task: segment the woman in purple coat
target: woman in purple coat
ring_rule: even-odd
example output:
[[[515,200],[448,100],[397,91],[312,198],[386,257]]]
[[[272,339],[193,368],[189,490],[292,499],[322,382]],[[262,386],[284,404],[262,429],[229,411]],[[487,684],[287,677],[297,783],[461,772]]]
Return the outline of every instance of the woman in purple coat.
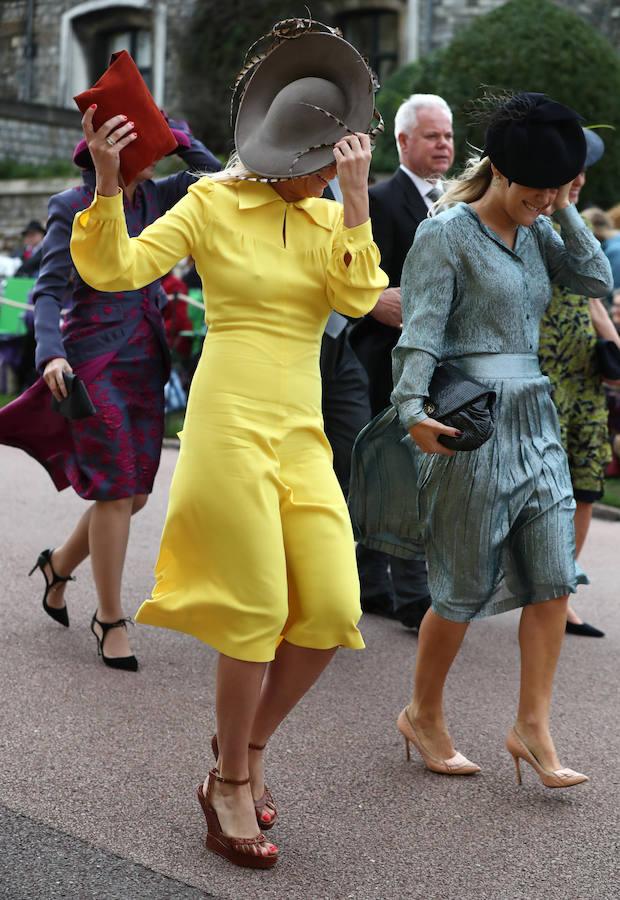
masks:
[[[159,465],[164,423],[163,389],[169,374],[169,359],[161,311],[166,299],[158,280],[135,292],[105,293],[95,291],[81,280],[72,264],[69,245],[74,214],[91,206],[95,188],[95,171],[84,140],[74,151],[74,160],[83,170],[83,185],[51,197],[40,272],[33,294],[35,309],[36,365],[42,377],[24,394],[0,412],[0,442],[24,449],[46,468],[59,491],[70,485],[83,498],[92,502],[66,540],[55,549],[42,550],[30,574],[39,568],[45,579],[43,609],[58,623],[70,625],[63,592],[76,567],[90,555],[99,604],[90,624],[104,662],[112,668],[137,671],[138,663],[129,645],[121,601],[121,584],[131,516],[144,507]],[[153,181],[153,166],[144,169],[124,190],[125,216],[130,237],[136,236],[184,196],[194,177],[187,171]],[[50,393],[58,400],[67,395],[63,373],[73,371],[84,381],[97,413],[82,420],[69,420],[52,410]],[[188,167],[200,171],[216,171],[221,167],[217,159],[187,131],[170,123],[178,144],[177,153]],[[61,329],[60,311],[70,307]]]

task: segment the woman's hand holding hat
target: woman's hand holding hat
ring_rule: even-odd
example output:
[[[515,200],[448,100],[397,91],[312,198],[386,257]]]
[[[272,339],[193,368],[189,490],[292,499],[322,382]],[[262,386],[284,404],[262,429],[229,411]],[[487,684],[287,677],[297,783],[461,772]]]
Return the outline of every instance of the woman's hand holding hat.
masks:
[[[109,119],[98,129],[94,130],[93,119],[96,106],[91,106],[86,111],[82,120],[82,127],[97,174],[97,192],[103,196],[114,196],[119,191],[120,154],[121,150],[136,139],[137,135],[134,131],[134,122],[127,122],[127,117],[123,115],[118,115]]]
[[[361,133],[347,135],[336,143],[333,150],[337,168],[337,174],[343,197],[344,213],[344,226],[351,228],[366,222],[369,217],[368,184],[368,177],[371,159],[371,144],[368,134]]]
[[[551,207],[551,212],[566,208],[571,205],[570,200],[570,192],[572,181],[558,188],[556,196]]]
[[[558,210],[566,208],[571,205],[570,196],[570,190],[572,185],[572,181],[556,189],[553,199],[543,211],[543,215],[550,216]]]

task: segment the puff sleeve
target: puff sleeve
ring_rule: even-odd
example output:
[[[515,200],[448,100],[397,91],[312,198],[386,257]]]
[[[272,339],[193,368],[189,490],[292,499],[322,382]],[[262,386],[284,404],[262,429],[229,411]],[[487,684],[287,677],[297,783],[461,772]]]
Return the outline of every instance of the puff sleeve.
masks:
[[[379,266],[381,254],[373,240],[370,220],[352,228],[345,228],[343,222],[343,211],[336,226],[331,254],[326,271],[328,301],[331,308],[345,316],[361,317],[374,308],[381,293],[388,285],[388,277]]]
[[[206,178],[191,186],[186,196],[164,215],[134,238],[130,238],[127,231],[121,192],[111,197],[95,196],[91,207],[75,215],[71,240],[71,253],[75,267],[84,281],[96,290],[109,292],[131,290],[147,285],[169,272],[180,259],[191,254],[208,222],[210,204],[212,200],[213,184]]]

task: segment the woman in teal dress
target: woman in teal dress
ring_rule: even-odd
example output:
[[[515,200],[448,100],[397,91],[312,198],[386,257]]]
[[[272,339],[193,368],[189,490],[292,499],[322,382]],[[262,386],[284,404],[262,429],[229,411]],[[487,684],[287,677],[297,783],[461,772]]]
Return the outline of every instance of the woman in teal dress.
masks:
[[[408,747],[412,742],[430,769],[450,774],[475,774],[480,768],[455,751],[443,714],[443,686],[471,619],[522,607],[520,624],[521,680],[517,717],[506,744],[518,767],[521,758],[529,763],[548,787],[567,787],[587,780],[586,776],[562,767],[549,732],[549,715],[554,674],[564,635],[568,594],[576,590],[572,487],[548,379],[541,374],[537,357],[539,324],[555,283],[578,293],[599,296],[609,291],[611,278],[607,259],[567,197],[570,183],[583,167],[586,149],[578,114],[540,94],[516,94],[491,115],[483,158],[474,162],[442,198],[445,209],[421,225],[404,267],[402,283],[403,334],[394,352],[394,402],[402,422],[420,451],[417,490],[433,603],[420,628],[413,698],[397,721]],[[427,416],[422,405],[436,364],[448,360],[498,393],[494,436],[475,452],[453,452],[437,440],[458,432]]]

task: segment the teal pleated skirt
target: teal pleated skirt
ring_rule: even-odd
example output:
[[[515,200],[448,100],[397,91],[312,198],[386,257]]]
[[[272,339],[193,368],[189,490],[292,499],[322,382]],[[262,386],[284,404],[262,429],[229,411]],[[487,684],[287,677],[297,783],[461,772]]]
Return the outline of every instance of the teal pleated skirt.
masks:
[[[540,373],[537,356],[484,354],[452,360],[454,364],[497,392],[495,432],[489,441],[473,452],[458,452],[452,457],[418,454],[417,508],[428,565],[430,591],[434,612],[448,620],[463,622],[573,593],[579,580],[575,560],[574,519],[575,504],[566,454],[561,444],[558,417],[550,395],[550,381]]]

